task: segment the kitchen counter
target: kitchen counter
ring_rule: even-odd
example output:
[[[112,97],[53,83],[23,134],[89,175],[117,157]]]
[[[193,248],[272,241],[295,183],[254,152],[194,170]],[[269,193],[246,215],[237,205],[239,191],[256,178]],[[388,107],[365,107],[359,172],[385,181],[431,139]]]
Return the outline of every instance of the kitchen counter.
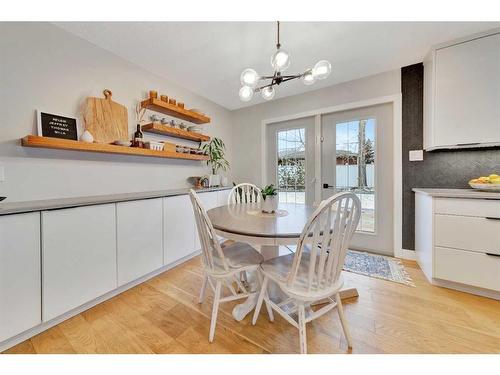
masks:
[[[39,200],[16,202],[0,202],[0,215],[30,212],[65,208],[94,205],[130,201],[154,198],[168,197],[170,196],[185,195],[189,193],[190,188],[182,188],[178,189],[174,189],[154,191],[114,194],[94,196],[75,197],[69,198],[55,199]],[[219,187],[215,188],[193,189],[199,193],[232,189],[231,187]]]
[[[451,189],[429,188],[414,188],[412,189],[415,193],[419,193],[434,197],[449,198],[461,198],[484,199],[496,199],[500,200],[500,192],[487,192],[471,189]]]

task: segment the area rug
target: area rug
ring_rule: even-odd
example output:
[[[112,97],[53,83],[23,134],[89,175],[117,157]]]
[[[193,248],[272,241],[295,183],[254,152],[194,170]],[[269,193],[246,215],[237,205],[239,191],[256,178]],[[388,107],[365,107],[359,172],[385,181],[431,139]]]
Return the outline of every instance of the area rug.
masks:
[[[348,250],[343,269],[346,271],[386,280],[406,285],[415,287],[414,283],[402,264],[401,260],[391,257],[351,250]]]

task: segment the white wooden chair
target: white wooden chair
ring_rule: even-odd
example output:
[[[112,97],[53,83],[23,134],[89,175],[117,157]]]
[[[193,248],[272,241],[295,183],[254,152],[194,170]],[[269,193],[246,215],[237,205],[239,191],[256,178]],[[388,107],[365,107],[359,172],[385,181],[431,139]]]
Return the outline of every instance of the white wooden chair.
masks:
[[[347,192],[337,194],[322,202],[307,222],[299,239],[295,254],[286,255],[271,259],[261,264],[261,271],[264,275],[264,279],[257,303],[252,323],[256,323],[263,300],[284,318],[295,327],[299,329],[300,349],[301,353],[307,353],[306,324],[336,307],[348,345],[352,348],[352,341],[344,315],[342,304],[339,293],[343,283],[340,277],[348,246],[360,219],[361,205],[359,198],[354,193]],[[270,300],[266,290],[270,279],[277,283],[282,291],[288,296],[286,300],[278,304]],[[329,303],[315,312],[311,311],[311,303],[325,298]],[[298,321],[291,317],[295,312],[298,316]]]
[[[214,292],[214,297],[209,337],[210,343],[214,339],[217,316],[220,303],[246,298],[257,293],[248,291],[238,277],[244,271],[257,270],[263,259],[262,255],[249,245],[244,243],[237,242],[227,246],[221,246],[211,222],[199,198],[194,190],[190,190],[190,197],[193,207],[197,228],[202,250],[202,262],[204,270],[204,278],[199,297],[199,303],[203,302],[207,285],[208,283]],[[221,297],[223,285],[227,287],[232,295],[225,297]],[[272,311],[269,305],[268,310],[272,319]],[[234,288],[233,281],[237,284],[237,289]]]
[[[260,202],[261,200],[261,190],[256,186],[252,184],[248,183],[242,183],[233,187],[230,192],[228,199],[227,204],[234,204]]]

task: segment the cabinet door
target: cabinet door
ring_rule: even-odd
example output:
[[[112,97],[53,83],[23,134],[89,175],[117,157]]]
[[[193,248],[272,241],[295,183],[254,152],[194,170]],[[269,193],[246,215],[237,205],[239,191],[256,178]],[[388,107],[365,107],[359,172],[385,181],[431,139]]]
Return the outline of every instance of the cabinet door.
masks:
[[[218,206],[218,200],[217,196],[218,192],[217,191],[214,191],[210,192],[200,193],[199,196],[206,211],[207,211]]]
[[[116,231],[115,204],[100,205],[42,212],[42,234],[43,280],[42,284],[43,292],[43,321],[47,321],[100,296],[116,288],[117,284],[116,249]]]
[[[231,189],[226,189],[228,190],[222,190],[217,192],[217,198],[218,202],[217,206],[222,206],[227,205],[227,202]]]
[[[435,89],[434,127],[432,131],[434,146],[458,145],[472,143],[500,143],[500,129],[498,125],[500,116],[500,34],[497,34],[436,50],[435,75],[436,84]]]
[[[164,218],[163,222],[164,240],[164,266],[177,261],[187,256],[196,250],[194,242],[195,224],[194,215],[190,199],[188,195],[179,195],[181,196],[168,197],[163,199],[163,210]]]
[[[218,193],[219,192],[215,191],[214,192],[210,192],[200,193],[199,196],[206,211],[207,211],[218,206]],[[195,237],[195,247],[196,251],[201,249],[201,244],[199,238],[198,232],[196,230]]]
[[[41,323],[40,244],[40,213],[35,213],[0,216],[0,342],[16,335]]]
[[[163,266],[163,231],[162,227],[163,217],[162,198],[158,199],[151,199],[129,202],[117,203],[117,253],[118,275],[118,285],[123,285],[159,268]]]

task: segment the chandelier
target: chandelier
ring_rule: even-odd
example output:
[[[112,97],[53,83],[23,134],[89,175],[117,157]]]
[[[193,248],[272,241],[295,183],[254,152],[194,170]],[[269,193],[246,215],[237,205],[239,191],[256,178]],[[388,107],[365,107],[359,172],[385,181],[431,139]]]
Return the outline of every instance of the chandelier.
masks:
[[[316,63],[313,67],[300,74],[288,75],[281,74],[290,66],[290,53],[281,48],[280,39],[280,23],[278,20],[277,25],[277,49],[271,58],[271,65],[274,71],[274,75],[264,76],[259,76],[255,70],[250,68],[244,70],[241,74],[240,79],[242,86],[239,91],[239,96],[241,100],[245,102],[250,101],[256,92],[260,92],[263,98],[267,100],[273,99],[275,92],[275,86],[288,81],[300,78],[306,86],[313,84],[318,80],[324,79],[328,77],[331,71],[331,65],[327,60],[322,60]]]

